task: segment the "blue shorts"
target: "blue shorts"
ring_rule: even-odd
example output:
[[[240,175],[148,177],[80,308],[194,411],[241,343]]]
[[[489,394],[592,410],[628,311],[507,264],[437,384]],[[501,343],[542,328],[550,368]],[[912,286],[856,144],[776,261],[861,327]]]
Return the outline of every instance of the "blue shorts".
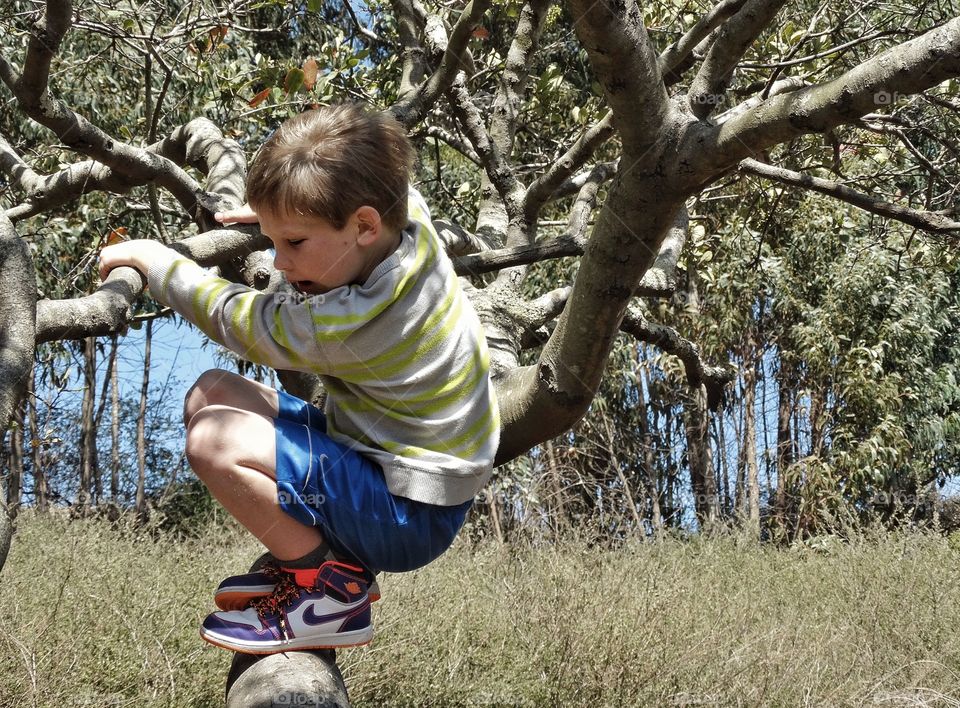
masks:
[[[371,571],[401,572],[415,569],[432,561],[449,547],[462,525],[473,500],[451,507],[427,504],[393,495],[389,492],[380,466],[346,445],[335,441],[326,435],[326,419],[319,409],[285,392],[279,391],[279,416],[274,419],[276,432],[276,469],[278,496],[282,510],[303,524],[318,527],[331,549],[339,556],[356,561]]]

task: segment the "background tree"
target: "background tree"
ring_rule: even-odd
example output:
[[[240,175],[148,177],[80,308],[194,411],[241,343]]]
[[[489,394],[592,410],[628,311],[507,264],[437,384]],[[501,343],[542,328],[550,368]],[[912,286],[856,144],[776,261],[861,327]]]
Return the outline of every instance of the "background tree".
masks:
[[[267,290],[281,287],[256,229],[216,229],[211,211],[243,202],[244,167],[255,146],[285,117],[312,105],[353,98],[390,109],[408,128],[419,150],[418,184],[445,219],[436,224],[486,328],[504,426],[497,475],[473,530],[499,536],[573,526],[607,538],[741,518],[756,532],[791,538],[879,511],[892,518],[920,511],[931,489],[956,470],[958,410],[956,360],[957,80],[960,70],[960,21],[951,5],[798,4],[787,11],[775,0],[723,0],[708,10],[672,0],[646,4],[536,0],[451,6],[408,0],[369,4],[276,2],[13,0],[0,13],[5,38],[0,73],[9,100],[0,114],[0,171],[4,176],[0,290],[4,343],[1,414],[9,421],[26,387],[31,356],[40,344],[114,335],[130,323],[143,282],[131,269],[118,269],[101,285],[92,276],[96,252],[107,239],[150,235],[241,282]],[[278,372],[284,386],[310,398],[320,393],[307,377]],[[83,456],[87,495],[96,497],[96,445]],[[41,448],[34,434],[23,436],[25,450]]]

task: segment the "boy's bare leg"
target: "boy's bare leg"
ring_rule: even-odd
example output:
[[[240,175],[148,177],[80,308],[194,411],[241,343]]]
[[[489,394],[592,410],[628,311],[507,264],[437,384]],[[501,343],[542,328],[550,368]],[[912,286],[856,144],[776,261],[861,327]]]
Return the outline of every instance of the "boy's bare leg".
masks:
[[[276,559],[281,561],[298,559],[316,550],[325,540],[317,528],[303,525],[283,511],[279,504],[276,483],[276,447],[273,421],[269,417],[222,405],[209,405],[192,414],[187,432],[186,455],[194,471],[224,508],[262,542]]]
[[[278,395],[275,389],[228,371],[212,368],[201,375],[185,396],[184,407],[184,425],[188,427],[194,415],[201,410],[212,405],[222,405],[251,412],[268,418],[276,416],[278,412]]]

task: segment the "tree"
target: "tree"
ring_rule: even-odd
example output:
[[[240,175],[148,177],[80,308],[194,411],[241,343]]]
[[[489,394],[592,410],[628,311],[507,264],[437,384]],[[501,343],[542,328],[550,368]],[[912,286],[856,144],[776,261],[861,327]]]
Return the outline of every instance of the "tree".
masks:
[[[718,274],[702,266],[720,243],[689,243],[690,224],[717,217],[709,199],[773,184],[808,190],[921,230],[932,239],[955,239],[956,80],[960,72],[960,20],[926,4],[891,10],[859,5],[800,7],[789,21],[779,0],[723,0],[705,12],[672,0],[647,5],[573,0],[561,7],[544,0],[495,4],[474,0],[458,9],[397,0],[359,16],[349,5],[236,2],[224,8],[205,1],[87,2],[48,0],[44,8],[18,0],[0,14],[10,44],[0,55],[0,78],[15,102],[1,118],[0,167],[8,182],[6,215],[0,224],[6,250],[0,284],[6,338],[0,412],[8,421],[21,394],[23,363],[38,342],[112,334],[126,325],[143,281],[130,269],[117,269],[100,287],[83,280],[75,293],[50,285],[34,309],[35,279],[26,263],[28,244],[38,262],[89,260],[108,228],[93,234],[82,210],[96,207],[140,231],[167,240],[200,262],[255,287],[277,287],[257,230],[216,229],[210,212],[243,201],[245,150],[286,113],[340,96],[360,97],[390,109],[412,133],[422,153],[421,184],[452,218],[437,225],[487,330],[504,428],[498,462],[504,463],[569,430],[591,409],[620,331],[679,358],[692,390],[684,402],[688,457],[704,519],[723,512],[722,495],[711,459],[710,416],[735,373],[722,360],[731,345],[700,334],[713,365],[690,340],[703,309],[698,295]],[[806,372],[786,356],[779,360],[782,443],[789,442],[789,415]],[[824,416],[835,392],[822,377],[809,394],[819,412],[812,435],[822,448],[837,437]],[[900,169],[866,169],[872,150],[866,135],[897,142],[903,154]],[[655,298],[674,294],[682,284],[689,316],[657,323]],[[577,258],[559,288],[534,264],[559,257]],[[749,517],[759,516],[756,463],[745,453]],[[98,102],[97,81],[130,98],[119,110]],[[744,366],[765,365],[749,333],[739,343]],[[755,289],[738,317],[756,323],[754,307],[767,313],[763,291]],[[56,240],[48,226],[35,226],[38,214],[62,219]],[[283,375],[286,386],[312,392],[309,382]],[[758,271],[760,258],[739,265],[743,274]],[[792,465],[797,457],[784,447],[777,462]],[[216,117],[216,121],[184,113],[184,105]],[[121,72],[101,70],[120,61],[133,69]],[[783,343],[802,331],[784,326]],[[541,235],[560,221],[561,235]],[[131,192],[121,207],[113,195]]]

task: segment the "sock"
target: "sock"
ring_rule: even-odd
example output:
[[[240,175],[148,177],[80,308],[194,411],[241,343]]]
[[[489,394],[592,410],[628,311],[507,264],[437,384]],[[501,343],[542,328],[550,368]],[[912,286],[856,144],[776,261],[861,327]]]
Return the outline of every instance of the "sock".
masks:
[[[338,557],[326,544],[322,543],[318,547],[301,557],[293,560],[281,560],[277,561],[282,570],[291,573],[299,586],[313,589],[316,585],[320,567],[327,561],[335,561],[351,567],[366,578],[367,574],[360,565],[354,561]],[[367,579],[368,585],[371,579]]]

